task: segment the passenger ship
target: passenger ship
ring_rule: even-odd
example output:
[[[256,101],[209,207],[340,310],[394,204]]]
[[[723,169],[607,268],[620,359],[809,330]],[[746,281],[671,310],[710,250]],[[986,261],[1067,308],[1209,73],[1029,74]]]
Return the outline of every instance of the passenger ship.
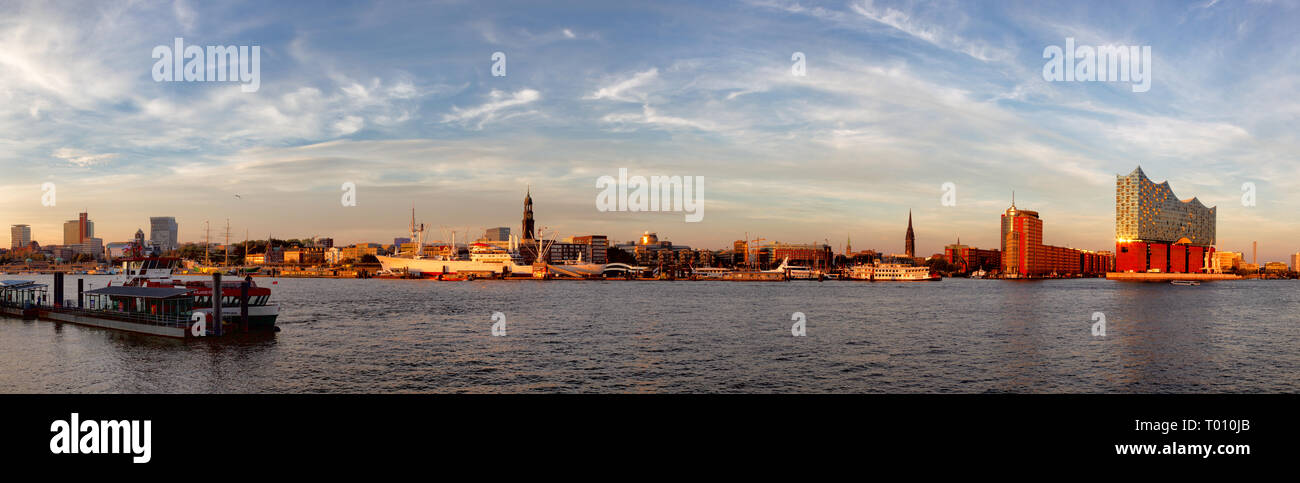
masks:
[[[940,276],[930,272],[930,268],[923,266],[914,266],[902,264],[878,264],[874,265],[859,265],[852,267],[849,278],[856,280],[879,281],[935,281],[942,280]]]
[[[531,277],[534,267],[525,263],[518,252],[516,239],[512,236],[509,249],[498,248],[484,243],[473,243],[469,245],[469,260],[461,259],[454,254],[457,250],[454,232],[449,254],[430,257],[424,257],[424,224],[415,224],[415,215],[413,209],[410,227],[411,240],[416,243],[410,252],[392,256],[377,256],[384,272],[395,274],[401,273],[423,278],[435,278],[441,280],[463,280],[469,277],[506,277],[512,275],[525,274]]]
[[[421,255],[411,254],[399,256],[377,256],[384,270],[391,273],[403,272],[426,278],[436,278],[478,276],[507,276],[511,274],[531,274],[533,266],[524,264],[522,258],[518,253],[493,247],[482,243],[470,244],[470,260],[457,259],[449,256],[441,256],[426,258]]]

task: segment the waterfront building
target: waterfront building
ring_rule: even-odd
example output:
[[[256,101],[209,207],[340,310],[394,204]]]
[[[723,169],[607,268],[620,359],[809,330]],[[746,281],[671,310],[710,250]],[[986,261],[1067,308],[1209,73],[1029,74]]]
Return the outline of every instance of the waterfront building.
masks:
[[[1263,267],[1265,272],[1273,274],[1285,274],[1288,270],[1288,264],[1281,262],[1267,262]]]
[[[907,258],[915,258],[915,240],[912,222],[912,214],[909,209],[908,222],[905,238],[905,253]]]
[[[284,263],[285,257],[285,251],[278,247],[273,247],[269,252],[248,254],[245,258],[245,263],[249,265],[258,265],[279,264]]]
[[[1203,205],[1196,197],[1179,201],[1167,182],[1153,183],[1139,167],[1127,175],[1117,176],[1116,193],[1116,270],[1121,272],[1195,273],[1204,271],[1213,255],[1216,238],[1216,208]]]
[[[373,246],[369,243],[364,245],[360,245],[348,247],[340,249],[340,260],[352,260],[358,262],[367,255],[375,256],[379,256],[379,247]]]
[[[957,273],[968,273],[981,270],[989,272],[998,270],[1001,265],[1001,251],[996,249],[983,249],[962,245],[958,239],[957,243],[946,246],[943,256],[946,261],[955,268]]]
[[[150,217],[150,243],[158,252],[163,253],[179,249],[178,230],[178,226],[175,217]]]
[[[484,236],[484,241],[495,242],[506,242],[510,241],[511,229],[508,227],[498,227],[487,229]]]
[[[580,236],[570,237],[567,241],[581,247],[584,252],[583,260],[593,263],[600,264],[607,264],[608,255],[607,250],[609,247],[608,237],[603,235],[586,235]]]
[[[1015,206],[1014,201],[1001,217],[1001,272],[1005,278],[1031,278],[1055,275],[1060,276],[1099,275],[1111,270],[1114,265],[1113,258],[1103,253],[1043,244],[1043,222],[1036,211],[1019,209]]]
[[[829,270],[833,255],[831,246],[824,244],[795,244],[776,242],[772,247],[772,260],[779,262],[788,258],[788,264],[794,266],[801,266],[824,271]]]
[[[19,224],[11,226],[11,243],[10,248],[15,250],[27,247],[31,240],[31,230],[29,225],[23,224]]]
[[[283,263],[290,264],[320,264],[325,262],[325,249],[320,247],[299,247],[289,249],[284,251]]]
[[[1217,268],[1220,272],[1227,273],[1235,272],[1242,264],[1244,255],[1242,252],[1220,251],[1215,251],[1212,257],[1212,268]]]
[[[1300,271],[1300,252],[1297,253],[1290,256],[1290,266],[1292,271]]]
[[[748,267],[748,261],[749,245],[747,240],[737,240],[733,243],[732,260],[732,265],[739,267]]]

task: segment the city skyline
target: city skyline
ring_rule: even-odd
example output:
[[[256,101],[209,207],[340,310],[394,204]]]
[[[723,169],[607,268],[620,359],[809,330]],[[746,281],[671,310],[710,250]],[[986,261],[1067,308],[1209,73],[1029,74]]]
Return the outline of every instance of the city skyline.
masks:
[[[20,3],[22,15],[0,25],[1,119],[0,224],[30,224],[33,241],[56,241],[66,219],[88,210],[104,243],[129,239],[154,216],[176,216],[181,242],[202,241],[204,219],[258,237],[331,236],[342,244],[380,242],[403,234],[412,202],[427,225],[459,230],[517,226],[521,196],[530,184],[538,223],[563,235],[602,234],[621,241],[649,230],[685,246],[722,249],[748,234],[791,243],[828,242],[838,250],[850,236],[859,247],[902,253],[906,211],[914,213],[917,256],[939,253],[955,240],[983,249],[999,247],[997,218],[1016,189],[1019,204],[1040,214],[1052,228],[1043,243],[1092,250],[1114,249],[1114,179],[1137,166],[1218,210],[1218,249],[1245,252],[1258,239],[1261,260],[1285,260],[1300,247],[1300,225],[1289,218],[1300,197],[1287,180],[1296,169],[1295,90],[1300,64],[1286,20],[1296,3],[1224,5],[924,4],[854,1],[816,3],[742,2],[725,6],[674,4],[605,11],[597,5],[494,8],[459,2],[392,9],[342,5],[328,13],[293,5],[207,5],[185,2],[78,7],[52,2]],[[158,83],[150,79],[151,49],[180,37],[194,45],[260,45],[261,89],[246,94],[233,84]],[[698,175],[706,178],[708,215],[701,223],[686,223],[678,213],[597,212],[595,180],[621,169],[642,175]],[[1088,45],[1151,45],[1155,61],[1150,91],[1133,93],[1127,84],[1046,82],[1041,75],[1044,49],[1069,39]],[[416,20],[432,14],[454,28],[426,32]],[[340,206],[340,184],[357,186],[357,206]],[[57,185],[57,205],[42,206],[42,183]],[[507,54],[506,76],[492,76],[494,52]],[[956,206],[941,205],[943,183],[957,186]],[[806,76],[791,75],[793,52],[805,54]],[[1241,204],[1243,182],[1258,189],[1254,207]],[[1126,31],[1104,27],[1125,17]]]

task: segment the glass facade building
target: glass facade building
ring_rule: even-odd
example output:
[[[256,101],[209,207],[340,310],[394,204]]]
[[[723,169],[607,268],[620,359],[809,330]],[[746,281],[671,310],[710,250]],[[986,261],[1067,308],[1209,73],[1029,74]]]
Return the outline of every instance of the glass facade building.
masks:
[[[1153,183],[1139,167],[1127,175],[1117,175],[1116,190],[1116,270],[1122,272],[1196,273],[1211,267],[1216,237],[1216,208],[1204,206],[1198,199],[1178,200],[1167,182]]]

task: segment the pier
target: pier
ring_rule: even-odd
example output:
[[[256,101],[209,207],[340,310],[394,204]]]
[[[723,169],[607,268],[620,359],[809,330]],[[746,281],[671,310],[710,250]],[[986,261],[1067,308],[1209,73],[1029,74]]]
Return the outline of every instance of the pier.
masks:
[[[1105,275],[1107,280],[1139,282],[1168,282],[1177,280],[1198,281],[1239,280],[1243,277],[1233,274],[1199,273],[1163,273],[1141,272],[1110,272]]]

